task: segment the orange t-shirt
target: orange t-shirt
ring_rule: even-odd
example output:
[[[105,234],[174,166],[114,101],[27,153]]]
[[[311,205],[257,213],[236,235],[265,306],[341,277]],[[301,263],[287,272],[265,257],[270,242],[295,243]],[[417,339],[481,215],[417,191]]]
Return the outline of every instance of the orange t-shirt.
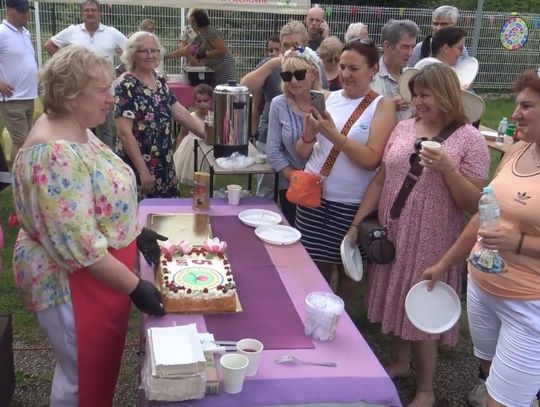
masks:
[[[534,144],[519,142],[504,157],[497,174],[490,184],[501,209],[501,226],[510,227],[525,235],[540,236],[540,169],[535,173],[527,175],[520,174],[516,169],[516,163],[523,154],[530,154]],[[506,272],[497,274],[485,273],[475,268],[469,262],[468,269],[470,275],[478,286],[487,292],[497,297],[520,300],[540,300],[540,258],[515,253],[515,251],[502,251],[501,254],[506,263]],[[477,249],[476,245],[473,252]]]

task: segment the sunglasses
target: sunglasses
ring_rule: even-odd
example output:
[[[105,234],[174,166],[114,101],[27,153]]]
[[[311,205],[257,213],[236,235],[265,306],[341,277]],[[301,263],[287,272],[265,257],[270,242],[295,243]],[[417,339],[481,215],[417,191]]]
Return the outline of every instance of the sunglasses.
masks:
[[[409,163],[411,167],[411,173],[418,176],[422,171],[422,167],[420,164],[420,154],[419,154],[422,148],[422,142],[430,139],[426,137],[422,137],[417,139],[416,139],[414,143],[414,148],[415,152],[410,155],[409,159]]]
[[[292,81],[293,76],[297,81],[301,81],[305,79],[307,71],[306,69],[301,69],[303,70],[297,70],[293,72],[287,71],[281,72],[280,75],[282,79],[284,82],[288,82]]]
[[[374,47],[375,45],[374,41],[371,38],[367,37],[364,37],[360,38],[355,38],[351,39],[348,43],[351,43],[358,42],[363,45],[369,46],[370,47]]]

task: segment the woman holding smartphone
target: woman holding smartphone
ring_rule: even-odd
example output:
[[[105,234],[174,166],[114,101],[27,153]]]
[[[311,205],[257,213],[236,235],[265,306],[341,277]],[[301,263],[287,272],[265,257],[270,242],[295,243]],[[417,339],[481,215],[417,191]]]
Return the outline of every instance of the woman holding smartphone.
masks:
[[[334,267],[338,270],[337,294],[343,298],[347,308],[351,309],[358,291],[358,284],[344,274],[340,253],[340,245],[364,195],[365,190],[379,167],[387,140],[396,122],[394,104],[371,91],[370,86],[372,78],[378,69],[379,52],[369,37],[346,43],[340,56],[339,77],[344,89],[331,92],[326,101],[326,110],[322,115],[312,108],[307,118],[304,132],[296,144],[296,150],[300,158],[307,159],[305,170],[319,175],[331,151],[336,151],[338,155],[329,175],[324,179],[321,207],[315,209],[297,206],[296,226],[302,234],[302,243],[326,279],[330,280]],[[352,116],[362,103],[365,108],[356,121]],[[344,126],[349,119],[354,120],[347,135],[343,134]]]
[[[296,143],[301,136],[304,130],[305,119],[311,107],[310,100],[310,93],[311,89],[322,90],[319,66],[319,59],[314,51],[306,47],[297,47],[286,52],[283,57],[281,74],[283,94],[274,97],[270,106],[268,135],[266,149],[268,160],[274,169],[280,173],[279,182],[279,196],[281,208],[289,224],[294,225],[295,221],[296,206],[287,200],[285,194],[288,188],[290,176],[293,171],[304,167],[305,161],[298,156],[295,149]],[[324,96],[321,92],[322,104],[324,107]]]

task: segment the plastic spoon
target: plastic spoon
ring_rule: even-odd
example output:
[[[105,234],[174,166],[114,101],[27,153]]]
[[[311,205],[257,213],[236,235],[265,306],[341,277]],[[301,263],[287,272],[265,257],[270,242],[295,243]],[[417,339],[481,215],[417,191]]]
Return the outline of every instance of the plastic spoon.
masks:
[[[275,359],[275,363],[280,364],[298,364],[313,365],[331,367],[337,367],[337,364],[333,362],[314,362],[304,361],[299,359],[292,355],[286,355]]]

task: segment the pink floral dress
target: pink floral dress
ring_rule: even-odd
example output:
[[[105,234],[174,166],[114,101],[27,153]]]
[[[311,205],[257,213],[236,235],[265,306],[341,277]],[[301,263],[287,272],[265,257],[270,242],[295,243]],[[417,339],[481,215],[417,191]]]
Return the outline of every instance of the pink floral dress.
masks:
[[[414,143],[418,137],[415,130],[415,119],[401,121],[392,133],[383,158],[386,172],[385,180],[379,203],[379,221],[389,226],[389,239],[396,245],[396,259],[388,265],[373,265],[368,271],[368,290],[366,300],[369,319],[373,322],[382,323],[382,333],[391,333],[404,339],[413,341],[441,339],[444,344],[456,344],[458,336],[458,325],[449,331],[439,335],[432,335],[424,333],[415,328],[407,318],[404,307],[405,298],[411,287],[421,280],[422,273],[428,267],[438,261],[455,241],[463,229],[465,222],[465,215],[455,204],[443,176],[437,171],[425,168],[409,196],[399,219],[391,220],[389,214],[390,210],[410,168],[409,157],[414,151]],[[482,135],[472,125],[465,125],[458,129],[443,144],[443,148],[459,171],[466,177],[486,179],[488,175],[490,159],[486,143]],[[448,272],[443,280],[451,286],[459,293],[461,286],[461,268],[458,264]]]

